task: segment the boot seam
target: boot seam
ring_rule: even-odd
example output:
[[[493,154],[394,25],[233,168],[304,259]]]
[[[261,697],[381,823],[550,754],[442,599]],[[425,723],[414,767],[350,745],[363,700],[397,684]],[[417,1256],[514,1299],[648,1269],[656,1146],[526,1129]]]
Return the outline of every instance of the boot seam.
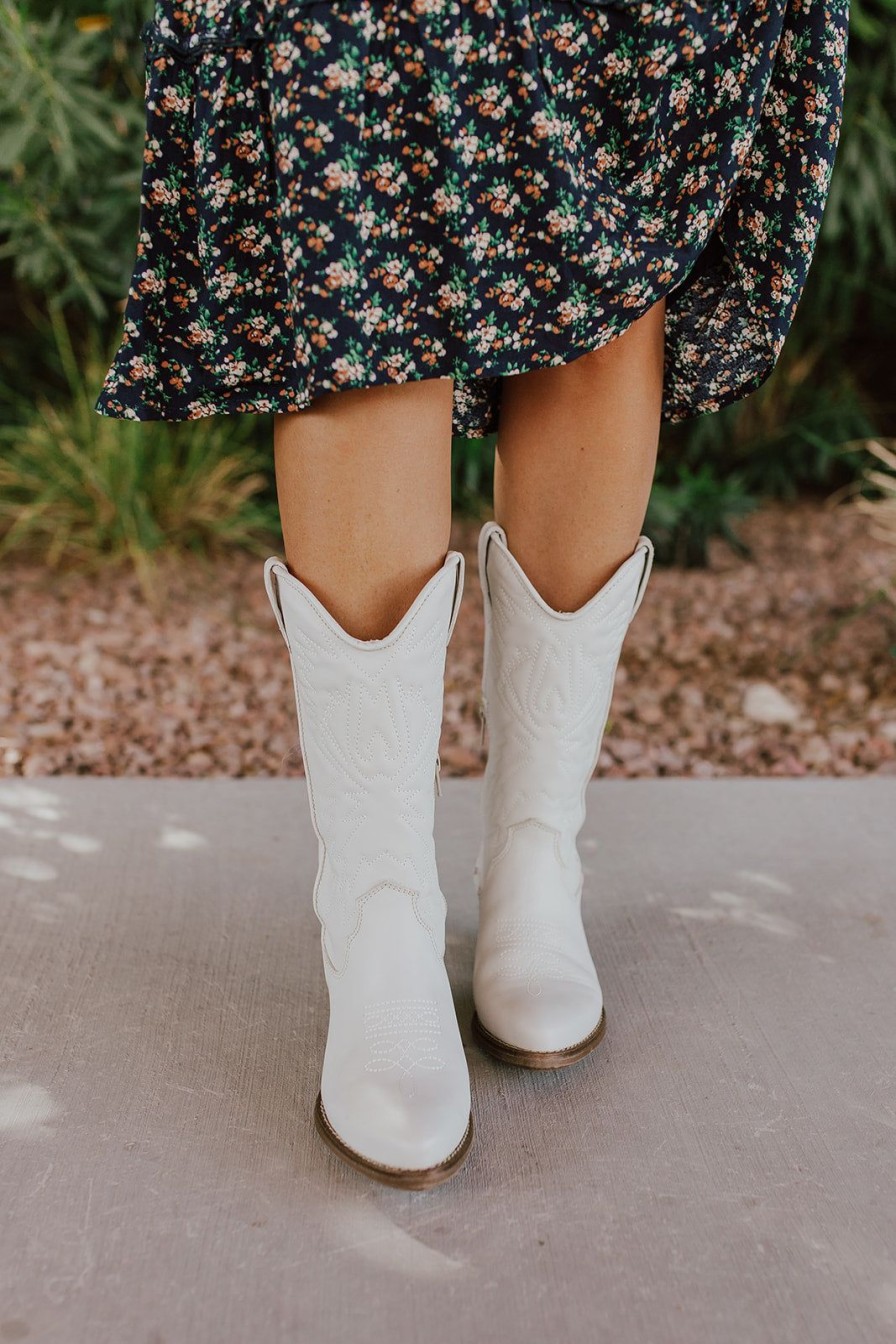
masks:
[[[421,914],[420,905],[423,899],[423,893],[384,878],[375,884],[355,900],[356,920],[345,942],[345,954],[341,967],[337,967],[327,947],[327,936],[328,932],[326,920],[318,914],[323,929],[323,947],[327,963],[336,978],[341,980],[348,967],[352,945],[360,932],[363,921],[365,905],[385,888],[410,897],[414,917],[427,936],[437,959],[444,961],[444,956],[440,951],[432,928]]]
[[[565,870],[567,866],[564,861],[560,848],[562,833],[558,828],[535,817],[529,816],[520,821],[500,824],[506,833],[500,849],[495,853],[487,867],[491,868],[500,860],[506,858],[510,851],[514,833],[525,827],[532,827],[549,833],[552,837],[555,856],[560,867]]]

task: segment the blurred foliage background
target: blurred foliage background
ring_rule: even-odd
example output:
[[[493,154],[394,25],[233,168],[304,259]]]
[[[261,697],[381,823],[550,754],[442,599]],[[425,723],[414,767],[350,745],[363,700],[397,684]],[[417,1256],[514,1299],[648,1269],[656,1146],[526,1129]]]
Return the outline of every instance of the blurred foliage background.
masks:
[[[211,552],[219,544],[265,547],[277,529],[269,416],[217,417],[186,424],[117,422],[97,416],[92,406],[117,343],[136,242],[143,136],[143,53],[138,34],[151,0],[108,0],[97,12],[85,0],[0,0],[0,436],[0,554],[19,551],[88,566],[125,555],[144,570],[161,548]],[[721,533],[736,541],[736,520],[764,498],[850,490],[868,480],[866,442],[896,434],[896,0],[853,0],[844,126],[829,202],[808,284],[780,363],[761,391],[718,414],[665,429],[647,524],[662,557],[689,565],[705,562],[707,538]],[[481,512],[488,506],[494,442],[457,440],[453,457],[457,507]]]

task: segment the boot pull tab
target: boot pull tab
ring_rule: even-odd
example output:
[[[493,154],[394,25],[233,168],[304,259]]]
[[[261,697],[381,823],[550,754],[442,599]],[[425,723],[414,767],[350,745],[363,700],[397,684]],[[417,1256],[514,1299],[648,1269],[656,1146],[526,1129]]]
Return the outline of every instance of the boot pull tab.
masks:
[[[488,573],[487,560],[489,547],[494,537],[499,536],[506,546],[506,532],[496,521],[492,520],[482,526],[479,534],[478,549],[479,571],[484,580],[482,586],[484,595],[490,596],[490,586],[488,580]]]
[[[273,555],[264,564],[264,583],[278,626],[288,649],[290,646],[279,596],[279,591],[274,571],[278,566],[283,568],[283,562]]]
[[[638,542],[638,546],[646,545],[646,551],[644,565],[634,603],[631,613],[630,620],[634,617],[643,599],[653,563],[655,550],[654,545],[650,538],[645,535],[641,535]]]
[[[441,767],[440,754],[437,753],[435,767],[435,795],[440,797],[442,792],[440,779]]]
[[[456,567],[455,584],[450,618],[446,636],[446,645],[450,640],[459,614],[464,584],[465,560],[463,553],[458,551],[454,553],[458,558]]]

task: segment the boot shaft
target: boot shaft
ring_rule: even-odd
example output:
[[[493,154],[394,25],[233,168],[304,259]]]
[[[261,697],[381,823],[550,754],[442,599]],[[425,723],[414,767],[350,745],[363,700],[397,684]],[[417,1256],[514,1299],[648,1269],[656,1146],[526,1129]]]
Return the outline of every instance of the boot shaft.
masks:
[[[479,566],[485,609],[485,639],[483,663],[483,707],[489,750],[483,787],[487,832],[497,839],[507,828],[533,819],[561,834],[565,845],[573,844],[584,819],[584,789],[595,768],[608,715],[618,661],[626,631],[641,602],[652,565],[653,547],[648,537],[641,536],[633,553],[589,601],[574,612],[558,612],[545,603],[507,546],[506,535],[496,522],[484,525],[479,538]]]
[[[319,842],[319,867],[314,896],[316,910],[324,929],[324,949],[335,971],[344,965],[363,905],[379,890],[403,891],[440,943],[439,926],[445,912],[435,866],[433,831],[446,650],[458,614],[463,584],[463,555],[452,550],[392,631],[382,639],[360,640],[348,634],[310,590],[273,556],[265,565],[265,581],[271,604],[290,654],[304,766],[314,828]]]

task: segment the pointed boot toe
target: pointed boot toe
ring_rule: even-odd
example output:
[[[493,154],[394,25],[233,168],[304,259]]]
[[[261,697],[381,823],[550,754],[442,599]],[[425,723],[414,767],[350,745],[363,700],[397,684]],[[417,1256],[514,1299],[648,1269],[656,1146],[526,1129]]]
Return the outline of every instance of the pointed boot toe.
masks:
[[[472,1025],[479,1046],[504,1062],[536,1069],[562,1068],[584,1057],[599,1044],[605,1029],[606,1017],[601,998],[574,986],[555,985],[546,990],[535,1003],[524,987],[505,988],[489,996],[488,1025],[476,1014]]]
[[[474,1030],[478,1043],[501,1060],[534,1068],[559,1068],[584,1056],[600,1042],[605,1026],[603,995],[580,922],[566,910],[567,922],[530,919],[505,920],[496,928],[486,927],[478,945],[474,966],[474,998],[477,1008]]]
[[[337,1155],[372,1178],[407,1189],[428,1188],[455,1174],[467,1157],[474,1133],[468,1092],[461,1076],[437,1079],[377,1081],[367,1079],[354,1096],[343,1089],[330,1099],[322,1088],[315,1115],[318,1131]]]

